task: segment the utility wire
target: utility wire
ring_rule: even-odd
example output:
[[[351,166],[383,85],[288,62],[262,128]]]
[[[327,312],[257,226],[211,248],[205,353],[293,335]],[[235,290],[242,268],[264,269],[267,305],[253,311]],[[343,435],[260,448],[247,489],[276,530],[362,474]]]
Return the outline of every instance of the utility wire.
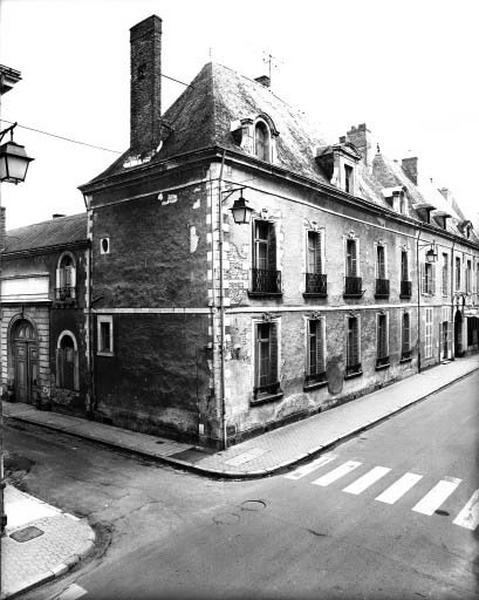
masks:
[[[118,154],[122,154],[122,152],[84,142],[63,136],[55,134],[34,128],[23,125],[17,122],[17,127],[28,130],[59,139],[70,142],[109,152]],[[1,119],[1,121],[10,124],[14,123],[5,119]]]

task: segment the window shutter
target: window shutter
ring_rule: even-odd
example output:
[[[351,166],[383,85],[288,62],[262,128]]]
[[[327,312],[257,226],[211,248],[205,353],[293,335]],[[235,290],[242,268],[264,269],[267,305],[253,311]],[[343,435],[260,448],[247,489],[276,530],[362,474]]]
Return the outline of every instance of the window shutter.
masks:
[[[255,329],[255,387],[260,387],[260,343],[259,338],[260,330],[260,326],[256,324]]]
[[[321,373],[325,370],[324,367],[324,352],[323,345],[322,324],[322,320],[318,320],[316,323],[316,363],[317,367],[316,369],[317,373]]]
[[[56,270],[56,288],[58,289],[62,287],[62,280],[61,282],[62,276],[61,278],[62,273],[62,269],[58,268]]]
[[[315,242],[315,272],[319,274],[323,272],[322,269],[322,254],[321,250],[322,242],[322,238],[321,233],[317,232],[316,231]]]
[[[269,383],[276,383],[278,380],[278,344],[277,327],[276,323],[271,323],[269,329],[270,355],[271,359],[270,364],[270,372]]]
[[[351,265],[352,269],[351,276],[357,276],[357,246],[356,241],[353,241],[351,245]]]
[[[276,242],[275,229],[273,224],[269,222],[268,233],[268,269],[271,271],[276,271]]]
[[[420,267],[421,271],[422,291],[422,293],[427,293],[426,284],[425,264],[423,263],[421,263]]]
[[[435,279],[436,265],[434,264],[432,265],[431,266],[431,286],[430,293],[434,295],[435,293]]]
[[[76,296],[76,270],[75,266],[71,266],[70,276],[71,296],[74,299]]]

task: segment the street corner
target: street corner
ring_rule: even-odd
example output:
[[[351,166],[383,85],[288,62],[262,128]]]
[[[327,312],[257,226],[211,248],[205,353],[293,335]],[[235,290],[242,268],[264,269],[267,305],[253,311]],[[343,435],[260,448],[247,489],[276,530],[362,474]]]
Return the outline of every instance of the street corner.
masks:
[[[96,536],[95,532],[86,519],[66,513],[8,485],[9,491],[8,499],[15,498],[16,503],[9,503],[12,508],[12,521],[6,529],[6,534],[2,541],[2,566],[3,582],[2,599],[33,588],[54,578],[59,577],[71,569],[92,552],[95,546]],[[7,514],[9,514],[9,506],[7,502]],[[23,513],[23,520],[18,516]]]

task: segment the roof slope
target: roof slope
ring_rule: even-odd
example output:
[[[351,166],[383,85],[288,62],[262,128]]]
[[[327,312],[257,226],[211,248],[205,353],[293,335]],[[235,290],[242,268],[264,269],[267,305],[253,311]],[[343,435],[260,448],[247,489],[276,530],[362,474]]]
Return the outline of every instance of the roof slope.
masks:
[[[77,242],[85,242],[87,239],[87,213],[83,213],[74,215],[62,217],[58,217],[51,220],[7,231],[5,253],[22,251],[46,247],[69,244]]]

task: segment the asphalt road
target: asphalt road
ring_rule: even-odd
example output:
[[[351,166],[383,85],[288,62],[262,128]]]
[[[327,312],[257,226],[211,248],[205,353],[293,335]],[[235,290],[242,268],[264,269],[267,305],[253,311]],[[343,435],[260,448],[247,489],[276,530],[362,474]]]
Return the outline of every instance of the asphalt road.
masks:
[[[49,433],[9,432],[7,446],[36,462],[23,481],[29,491],[69,511],[88,516],[91,521],[111,530],[111,543],[105,553],[63,579],[24,596],[29,599],[58,598],[62,600],[109,598],[127,599],[162,598],[407,598],[461,599],[478,598],[478,536],[470,516],[478,516],[478,506],[467,512],[468,503],[478,488],[477,445],[479,422],[479,371],[313,461],[282,475],[251,482],[218,482],[152,465],[72,438]]]

